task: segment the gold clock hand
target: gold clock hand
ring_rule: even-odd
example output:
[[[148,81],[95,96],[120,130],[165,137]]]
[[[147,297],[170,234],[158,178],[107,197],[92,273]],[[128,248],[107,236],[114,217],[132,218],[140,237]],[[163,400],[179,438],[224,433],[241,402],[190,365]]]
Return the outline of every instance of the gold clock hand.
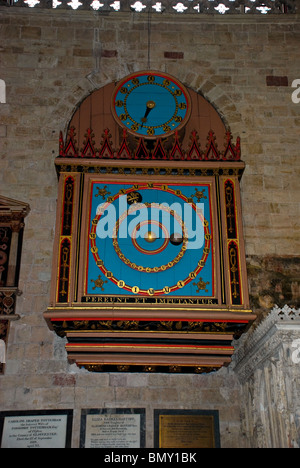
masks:
[[[144,116],[141,120],[143,124],[147,122],[147,118],[150,112],[156,105],[157,104],[153,101],[148,101],[146,105],[146,110]]]

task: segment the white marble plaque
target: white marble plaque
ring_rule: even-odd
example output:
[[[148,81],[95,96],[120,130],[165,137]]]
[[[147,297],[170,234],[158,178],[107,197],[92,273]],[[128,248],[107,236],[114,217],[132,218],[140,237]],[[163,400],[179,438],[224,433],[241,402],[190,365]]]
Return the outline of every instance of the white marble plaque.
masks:
[[[67,421],[67,415],[36,415],[32,416],[11,416],[5,417],[4,421],[1,448],[65,448],[66,443]]]
[[[137,414],[90,414],[86,416],[85,448],[140,448],[140,435],[141,425],[140,420],[141,416]]]

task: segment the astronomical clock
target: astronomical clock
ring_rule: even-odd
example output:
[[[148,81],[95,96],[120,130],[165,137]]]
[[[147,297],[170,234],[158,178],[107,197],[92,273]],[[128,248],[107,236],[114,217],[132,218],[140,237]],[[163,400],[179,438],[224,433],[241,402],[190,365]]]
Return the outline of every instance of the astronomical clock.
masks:
[[[66,137],[60,136],[60,152],[55,161],[59,182],[56,231],[54,250],[51,302],[44,315],[50,328],[60,336],[67,337],[68,360],[91,371],[198,373],[214,371],[230,363],[233,352],[232,340],[240,337],[255,317],[249,307],[242,225],[239,182],[245,167],[240,157],[240,140],[233,144],[230,132],[224,132],[224,148],[218,149],[213,129],[209,130],[205,149],[201,148],[198,135],[196,114],[190,91],[174,77],[161,72],[141,71],[126,77],[103,93],[106,101],[94,99],[93,106],[105,107],[103,122],[111,124],[99,131],[87,126],[82,143],[78,144],[76,127],[71,126]]]

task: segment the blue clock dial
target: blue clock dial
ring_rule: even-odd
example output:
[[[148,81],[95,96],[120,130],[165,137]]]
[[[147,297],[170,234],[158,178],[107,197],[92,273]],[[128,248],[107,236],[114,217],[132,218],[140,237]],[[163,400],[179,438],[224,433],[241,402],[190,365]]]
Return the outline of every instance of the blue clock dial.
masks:
[[[129,132],[141,137],[147,138],[166,137],[183,127],[189,118],[191,110],[190,98],[188,92],[185,87],[169,75],[151,72],[139,72],[124,79],[117,86],[113,95],[112,107],[114,116],[118,123],[125,127]]]

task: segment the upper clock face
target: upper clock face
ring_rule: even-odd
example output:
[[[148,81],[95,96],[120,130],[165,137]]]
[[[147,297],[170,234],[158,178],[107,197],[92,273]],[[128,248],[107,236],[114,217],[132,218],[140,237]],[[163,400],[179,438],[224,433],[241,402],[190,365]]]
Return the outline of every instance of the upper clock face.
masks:
[[[187,122],[189,118],[191,110],[191,102],[187,89],[173,77],[164,73],[147,71],[149,72],[139,72],[131,75],[122,80],[117,86],[113,94],[112,103],[112,112],[117,122],[131,133],[137,136],[151,139],[159,137],[167,137],[184,126]]]

